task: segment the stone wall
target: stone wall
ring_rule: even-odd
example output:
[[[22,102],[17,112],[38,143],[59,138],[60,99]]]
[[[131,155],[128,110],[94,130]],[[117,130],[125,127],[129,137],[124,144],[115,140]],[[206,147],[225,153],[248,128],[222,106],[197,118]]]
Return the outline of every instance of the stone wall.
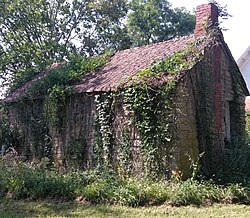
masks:
[[[179,82],[174,97],[173,113],[175,117],[175,121],[172,127],[173,137],[169,145],[159,145],[166,154],[173,157],[172,159],[162,159],[166,170],[180,170],[184,179],[191,175],[191,160],[197,161],[199,154],[204,153],[201,161],[208,172],[213,173],[223,159],[225,151],[225,133],[228,126],[225,122],[226,106],[229,102],[231,142],[237,136],[242,136],[244,131],[244,94],[239,83],[237,70],[232,70],[226,54],[220,45],[216,45],[205,54],[206,58],[195,65]],[[28,101],[10,104],[10,121],[16,130],[19,141],[18,152],[29,159],[40,159],[45,156],[50,157],[60,167],[79,167],[85,169],[95,167],[103,163],[97,160],[95,154],[95,147],[101,130],[96,129],[95,122],[97,111],[95,100],[95,94],[90,95],[84,94],[77,94],[69,97],[65,108],[61,110],[62,115],[58,126],[49,126],[44,118],[43,108],[44,104],[43,100]],[[122,97],[112,97],[110,104],[110,110],[112,121],[114,141],[110,146],[112,150],[109,158],[113,168],[119,172],[128,171],[137,175],[142,175],[143,169],[143,158],[141,154],[141,140],[139,132],[134,126],[132,121],[133,115],[124,103]]]
[[[53,153],[57,164],[68,167],[78,166],[86,168],[92,164],[93,144],[94,127],[93,125],[95,109],[94,104],[94,96],[82,94],[83,95],[73,95],[69,97],[62,117],[60,126],[50,127],[50,134],[52,138],[53,142]]]
[[[48,150],[50,146],[50,142],[51,140],[49,136],[49,131],[43,116],[44,115],[43,110],[43,101],[39,100],[34,101],[28,101],[11,103],[9,106],[9,114],[10,128],[13,133],[13,137],[16,137],[17,144],[15,148],[20,155],[25,159],[38,160],[42,157],[46,156]]]
[[[225,144],[232,144],[235,138],[244,136],[245,121],[244,120],[244,94],[238,79],[239,73],[237,70],[232,71],[232,64],[229,63],[227,54],[224,51],[220,45],[215,45],[212,50],[207,51],[206,58],[197,64],[186,76],[180,84],[181,89],[183,93],[183,98],[178,98],[183,100],[183,102],[178,101],[178,107],[185,111],[186,111],[186,117],[180,113],[179,118],[183,124],[186,123],[186,125],[179,126],[178,130],[182,139],[179,145],[187,151],[191,141],[192,141],[190,149],[193,148],[193,157],[197,156],[197,153],[203,153],[202,163],[206,171],[213,174],[222,162],[225,154]],[[226,139],[226,105],[229,104],[230,115],[229,119],[230,131],[230,138]],[[188,163],[186,158],[180,158],[184,163]],[[189,137],[185,132],[185,128],[189,131]],[[195,149],[198,144],[198,151]],[[194,141],[196,136],[198,141]],[[187,142],[185,149],[185,141]],[[185,166],[186,164],[181,164]]]
[[[197,133],[196,112],[196,100],[194,94],[193,89],[195,89],[193,82],[192,84],[191,75],[194,72],[190,72],[185,78],[185,79],[181,81],[177,88],[177,91],[175,99],[176,127],[175,142],[176,153],[175,151],[176,161],[176,169],[181,171],[183,178],[188,178],[191,174],[191,161],[198,161],[199,150]]]

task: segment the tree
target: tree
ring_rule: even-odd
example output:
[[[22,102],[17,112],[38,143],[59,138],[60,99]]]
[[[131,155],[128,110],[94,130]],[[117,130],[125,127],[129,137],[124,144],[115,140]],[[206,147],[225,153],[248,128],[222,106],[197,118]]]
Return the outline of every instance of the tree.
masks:
[[[128,27],[132,40],[134,46],[138,46],[167,40],[174,37],[179,36],[186,35],[192,33],[195,25],[195,16],[190,14],[183,8],[172,9],[171,5],[168,1],[164,0],[132,0],[130,3],[131,12],[128,17]]]
[[[0,7],[0,78],[5,81],[9,81],[13,85],[17,84],[20,85],[37,72],[54,62],[66,59],[73,53],[80,51],[84,55],[99,53],[108,48],[118,49],[118,44],[112,44],[112,40],[116,38],[119,34],[123,35],[123,27],[120,22],[126,15],[126,0],[114,0],[110,1],[106,0],[0,0]]]
[[[189,14],[185,9],[171,9],[171,5],[166,0],[55,0],[0,0],[0,79],[4,84],[9,83],[12,88],[17,88],[53,62],[58,62],[64,59],[69,59],[72,54],[79,53],[85,56],[100,54],[108,50],[114,51],[140,45],[166,40],[176,36],[180,36],[192,32],[194,27],[194,16]]]
[[[130,47],[130,39],[127,32],[127,28],[125,24],[125,20],[127,15],[128,9],[127,0],[96,0],[94,8],[95,12],[93,17],[92,23],[90,26],[91,31],[84,31],[81,35],[82,40],[81,52],[91,54],[98,54],[108,49],[113,51],[128,48]]]

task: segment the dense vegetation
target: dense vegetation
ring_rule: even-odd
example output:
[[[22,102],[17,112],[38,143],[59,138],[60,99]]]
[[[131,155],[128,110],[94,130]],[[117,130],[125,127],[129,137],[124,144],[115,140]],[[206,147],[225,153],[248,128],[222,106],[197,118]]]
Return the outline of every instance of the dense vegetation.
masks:
[[[6,155],[2,155],[0,159],[0,196],[15,199],[34,199],[49,198],[70,200],[78,198],[91,203],[105,203],[131,206],[152,205],[156,205],[164,203],[175,206],[195,204],[193,205],[210,205],[214,203],[250,203],[250,175],[249,173],[250,159],[249,139],[243,146],[235,144],[234,149],[231,149],[224,165],[212,179],[208,180],[199,171],[198,163],[193,163],[192,167],[193,173],[191,178],[185,181],[181,181],[178,174],[173,174],[172,180],[168,181],[160,179],[150,179],[146,177],[139,179],[137,178],[120,175],[113,171],[102,168],[98,168],[94,170],[84,171],[76,170],[64,171],[56,169],[46,157],[38,163],[23,162],[22,158],[17,155],[14,150],[10,148]],[[247,115],[246,133],[249,138],[249,113]],[[7,134],[2,131],[1,134]]]
[[[185,181],[181,181],[177,178],[172,181],[154,181],[147,179],[122,178],[113,172],[102,170],[87,171],[83,172],[79,171],[63,173],[53,169],[48,169],[45,159],[37,165],[31,164],[25,164],[10,156],[7,156],[1,159],[0,166],[0,184],[1,196],[5,196],[14,199],[34,199],[49,198],[70,200],[78,198],[93,203],[106,203],[133,206],[153,205],[157,204],[166,203],[173,206],[190,205],[190,204],[201,205],[211,204],[220,202],[223,203],[250,203],[250,193],[248,188],[238,184],[231,184],[226,186],[218,185],[210,181],[197,181],[192,178]]]
[[[193,176],[189,179],[182,182],[176,174],[171,181],[159,180],[153,180],[146,178],[137,179],[132,177],[123,177],[112,171],[108,171],[100,168],[95,170],[85,171],[72,171],[62,172],[54,168],[46,158],[38,163],[25,163],[16,155],[14,151],[10,151],[7,155],[2,156],[0,160],[0,195],[8,198],[17,199],[35,199],[48,198],[69,200],[77,198],[92,203],[105,203],[131,206],[156,205],[164,203],[172,206],[191,205],[210,205],[214,203],[250,203],[250,176],[248,171],[250,162],[250,150],[248,143],[240,148],[232,149],[230,153],[224,168],[216,175],[213,180],[205,180],[199,172],[195,162],[193,166]],[[249,138],[249,123],[250,121],[248,113],[246,131]]]

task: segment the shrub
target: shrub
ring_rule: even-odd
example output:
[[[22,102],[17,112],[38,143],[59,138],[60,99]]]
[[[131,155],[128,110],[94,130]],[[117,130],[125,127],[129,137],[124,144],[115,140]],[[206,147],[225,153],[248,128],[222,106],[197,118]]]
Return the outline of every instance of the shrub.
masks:
[[[198,181],[193,179],[189,179],[185,181],[153,181],[149,179],[122,178],[113,172],[105,170],[75,171],[62,173],[54,169],[48,169],[46,164],[35,165],[24,163],[16,159],[11,162],[3,157],[0,162],[0,185],[1,195],[17,199],[24,198],[30,198],[34,199],[43,198],[70,199],[74,199],[81,196],[84,199],[93,203],[106,203],[133,206],[154,205],[166,202],[169,204],[177,206],[194,204],[198,205],[217,202],[235,203],[233,202],[246,203],[250,203],[250,194],[249,189],[238,184],[232,184],[228,186],[223,186],[217,185],[211,181]]]
[[[219,186],[214,184],[211,182],[200,182],[190,179],[189,180],[177,183],[173,186],[171,195],[170,200],[174,205],[191,205],[189,204],[199,205],[203,204],[208,201],[211,202],[219,202],[223,197],[223,188],[219,187]]]
[[[225,192],[225,196],[224,200],[225,200],[229,203],[245,203],[249,204],[250,202],[250,193],[249,188],[241,186],[242,185],[236,184],[232,184],[227,187],[226,186]]]
[[[15,161],[10,165],[6,165],[5,159],[0,161],[0,187],[3,193],[9,196],[9,197],[17,199],[22,198],[45,198],[49,197],[56,198],[63,198],[70,199],[74,198],[77,191],[77,187],[81,185],[86,185],[88,180],[87,176],[83,174],[74,172],[63,174],[54,169],[49,170],[43,167],[23,163],[19,161]]]

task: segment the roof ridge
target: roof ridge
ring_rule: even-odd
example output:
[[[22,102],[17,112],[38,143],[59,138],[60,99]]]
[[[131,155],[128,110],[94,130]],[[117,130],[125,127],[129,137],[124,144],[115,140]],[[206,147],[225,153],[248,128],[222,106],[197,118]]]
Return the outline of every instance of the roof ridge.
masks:
[[[178,41],[182,39],[192,38],[193,37],[194,39],[195,35],[193,34],[189,34],[191,35],[179,36],[175,37],[170,39],[158,42],[152,43],[146,45],[138,46],[122,50],[120,50],[116,52],[115,53],[115,54],[119,52],[123,52],[136,49],[142,49],[146,47],[153,47],[160,44],[165,43],[169,43]]]

